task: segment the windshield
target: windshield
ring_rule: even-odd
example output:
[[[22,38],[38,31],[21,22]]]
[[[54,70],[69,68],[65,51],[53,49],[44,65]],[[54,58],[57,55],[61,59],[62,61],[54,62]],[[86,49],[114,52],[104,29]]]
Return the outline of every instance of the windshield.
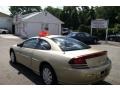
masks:
[[[77,40],[71,38],[65,37],[53,37],[55,38],[51,38],[54,42],[58,44],[60,48],[64,51],[69,51],[78,50],[87,49],[91,47]]]

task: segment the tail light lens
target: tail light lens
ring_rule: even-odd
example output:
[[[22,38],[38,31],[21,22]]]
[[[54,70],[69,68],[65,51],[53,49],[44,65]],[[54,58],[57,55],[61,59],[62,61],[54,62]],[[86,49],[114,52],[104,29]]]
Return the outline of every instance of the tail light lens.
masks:
[[[72,68],[79,69],[84,69],[89,68],[84,57],[80,57],[78,58],[74,58],[69,61],[69,65],[70,64]]]
[[[77,57],[79,58],[74,58],[69,61],[69,64],[87,64],[85,58],[83,57]]]

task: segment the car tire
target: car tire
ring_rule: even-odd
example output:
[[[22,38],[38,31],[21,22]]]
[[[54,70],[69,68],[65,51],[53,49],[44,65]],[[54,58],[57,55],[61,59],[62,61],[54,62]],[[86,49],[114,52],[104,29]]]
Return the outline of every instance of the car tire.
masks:
[[[4,32],[3,30],[2,34],[6,34],[5,30]]]
[[[109,38],[110,41],[113,41],[113,38]]]
[[[95,45],[97,42],[96,38],[94,41]]]
[[[57,84],[57,78],[55,73],[52,67],[48,64],[44,64],[42,67],[40,74],[42,79],[43,83],[47,85],[53,85]]]
[[[11,51],[10,53],[11,63],[16,64],[17,62],[16,61],[16,57],[14,51]]]

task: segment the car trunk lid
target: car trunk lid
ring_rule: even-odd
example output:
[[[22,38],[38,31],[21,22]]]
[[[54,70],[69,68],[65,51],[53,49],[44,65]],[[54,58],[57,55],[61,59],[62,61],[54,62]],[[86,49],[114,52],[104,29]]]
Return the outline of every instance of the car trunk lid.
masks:
[[[75,52],[69,52],[65,54],[72,56],[71,57],[73,56],[73,58],[72,58],[70,63],[73,64],[77,64],[78,67],[78,65],[87,64],[88,67],[95,67],[100,66],[104,64],[105,64],[105,63],[107,59],[107,51],[101,51],[93,50],[89,49],[91,50],[84,50],[77,52],[79,51]]]

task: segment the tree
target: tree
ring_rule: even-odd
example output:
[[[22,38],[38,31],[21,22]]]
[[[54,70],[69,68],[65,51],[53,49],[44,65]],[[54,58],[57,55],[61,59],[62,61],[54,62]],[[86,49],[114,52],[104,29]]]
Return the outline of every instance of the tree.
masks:
[[[47,7],[43,10],[45,10],[49,12],[55,16],[60,19],[60,14],[61,16],[62,9],[56,8],[54,8],[50,6]]]
[[[91,20],[92,20],[96,18],[95,13],[95,8],[93,7],[89,8],[91,7],[86,6],[82,6],[78,8],[79,15],[79,19],[80,25],[85,24],[83,25],[88,25],[89,26],[91,22]]]
[[[119,13],[120,11],[120,7],[118,6],[106,6],[108,7],[104,6],[102,7],[96,7],[96,16],[97,18],[101,18],[109,20],[109,27],[115,27],[113,26],[117,23],[120,23],[119,19],[120,15]]]
[[[69,28],[76,29],[77,29],[79,25],[78,14],[77,10],[77,6],[64,6],[63,9],[61,17],[62,21],[64,21],[65,25],[64,26]]]
[[[11,16],[13,16],[20,13],[22,14],[26,14],[34,12],[40,12],[42,10],[40,6],[10,6],[9,11],[11,12]]]

